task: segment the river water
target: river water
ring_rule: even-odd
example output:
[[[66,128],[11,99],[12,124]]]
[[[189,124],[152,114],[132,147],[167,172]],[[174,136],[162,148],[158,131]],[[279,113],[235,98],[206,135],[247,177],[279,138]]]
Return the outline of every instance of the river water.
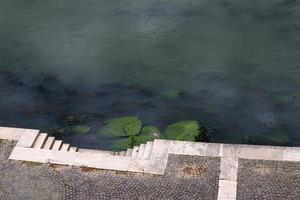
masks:
[[[95,134],[105,120],[115,117],[134,115],[139,116],[144,124],[156,125],[163,130],[166,125],[185,119],[194,119],[213,130],[212,137],[215,142],[268,144],[283,143],[293,146],[300,146],[300,2],[296,0],[272,0],[268,1],[254,0],[173,0],[118,0],[114,1],[92,0],[50,0],[46,1],[30,0],[1,0],[0,5],[0,125],[33,128],[37,128],[46,131],[54,127],[60,127],[68,117],[75,116],[77,121],[92,128],[86,135],[65,135],[64,139],[72,144],[85,147],[110,149],[113,138]]]

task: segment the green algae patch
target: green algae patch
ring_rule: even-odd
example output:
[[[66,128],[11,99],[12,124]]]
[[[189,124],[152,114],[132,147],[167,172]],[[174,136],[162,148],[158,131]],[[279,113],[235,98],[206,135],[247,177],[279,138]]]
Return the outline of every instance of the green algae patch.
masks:
[[[126,138],[123,138],[115,140],[112,144],[112,150],[115,151],[120,151],[125,150],[130,147],[130,140],[127,136]]]
[[[146,126],[141,129],[140,134],[134,135],[130,135],[127,137],[115,140],[112,145],[112,149],[115,151],[119,151],[124,150],[128,148],[132,148],[134,146],[139,145],[148,141],[152,141],[157,138],[158,138],[159,130],[157,127],[153,126]]]
[[[200,125],[199,124],[197,121],[189,120],[185,121],[183,121],[167,126],[165,131],[164,134],[165,139],[176,140],[195,141],[197,136],[198,136],[199,132]]]
[[[82,134],[88,133],[90,131],[90,127],[79,125],[77,126],[75,126],[70,129],[70,132],[81,135]]]
[[[149,135],[153,134],[152,135],[156,134],[160,134],[158,133],[160,132],[158,128],[154,126],[146,126],[144,127],[143,127],[141,131],[141,135]]]
[[[155,139],[159,138],[159,136],[160,132],[158,128],[154,126],[146,126],[142,128],[141,133],[141,134],[136,136],[136,141],[137,145],[144,143],[146,143],[148,141],[153,141]]]
[[[5,141],[1,139],[0,139],[0,145]]]
[[[140,133],[142,127],[142,123],[140,119],[137,117],[131,116],[129,117],[124,117],[112,119],[107,121],[105,125],[98,133],[101,134],[109,136],[125,136],[136,135]]]

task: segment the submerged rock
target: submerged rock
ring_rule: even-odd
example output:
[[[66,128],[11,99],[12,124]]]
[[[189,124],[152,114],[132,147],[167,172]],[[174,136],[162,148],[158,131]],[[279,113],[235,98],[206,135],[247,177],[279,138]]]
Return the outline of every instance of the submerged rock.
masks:
[[[136,136],[136,141],[138,145],[144,143],[146,143],[148,141],[153,141],[155,139],[159,138],[160,134],[160,132],[158,128],[154,126],[147,126],[143,127],[143,128],[141,132],[141,134]]]
[[[77,126],[73,126],[75,127],[70,128],[70,132],[77,134],[84,134],[90,131],[90,127],[79,125]]]
[[[183,95],[184,93],[185,92],[174,90],[170,90],[172,91],[168,91],[161,93],[161,96],[167,99],[173,100],[177,99]]]
[[[114,151],[118,151],[128,149],[126,148],[131,148],[134,146],[139,145],[148,141],[152,141],[157,138],[159,137],[159,130],[157,127],[153,126],[146,126],[144,127],[143,127],[140,134],[136,135],[129,135],[129,137],[119,139],[114,141],[112,145]]]
[[[290,139],[289,138],[286,134],[285,132],[281,131],[277,131],[270,139],[272,142],[273,143],[276,145],[285,146],[289,144],[290,143]]]
[[[282,146],[286,146],[291,144],[291,141],[287,134],[284,131],[280,130],[276,130],[273,132],[274,131],[265,134],[261,134],[247,135],[242,137],[242,141],[247,144],[260,145],[273,145]]]
[[[143,127],[141,131],[141,135],[153,135],[153,136],[158,138],[160,134],[160,132],[158,128],[154,126],[146,126],[144,127]]]
[[[140,133],[142,127],[142,123],[141,120],[137,117],[132,116],[128,117],[124,117],[112,119],[107,121],[106,125],[97,133],[109,136],[125,136],[136,135]]]
[[[90,127],[81,125],[77,125],[77,126],[58,127],[53,127],[48,129],[47,132],[51,135],[56,137],[57,138],[62,139],[66,136],[75,135],[73,134],[79,135],[87,133],[90,131]]]
[[[197,121],[189,120],[185,121],[184,121],[169,125],[166,129],[164,133],[165,138],[168,139],[174,140],[178,140],[195,141],[199,133],[199,130],[200,126]]]
[[[64,120],[65,124],[68,125],[74,125],[78,122],[76,118],[77,117],[70,115],[72,116],[67,116]]]
[[[292,95],[279,95],[275,97],[274,100],[275,105],[280,105],[285,106],[293,104],[296,99],[296,96]]]

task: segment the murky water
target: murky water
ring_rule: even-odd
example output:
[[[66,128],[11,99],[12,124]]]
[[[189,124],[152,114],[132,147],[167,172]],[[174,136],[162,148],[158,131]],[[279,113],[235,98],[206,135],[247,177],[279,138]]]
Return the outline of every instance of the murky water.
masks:
[[[269,138],[289,139],[288,144],[300,146],[300,0],[272,0],[268,1],[232,0],[159,1],[133,0],[106,1],[92,0],[51,0],[47,1],[27,0],[1,0],[0,8],[0,125],[37,128],[45,130],[62,125],[64,120],[70,116],[75,116],[80,123],[91,127],[90,133],[85,135],[68,135],[64,138],[75,145],[99,148],[109,148],[113,139],[95,134],[104,120],[113,117],[132,115],[138,115],[145,124],[153,124],[163,129],[168,124],[185,119],[195,119],[214,130],[213,139],[217,142],[250,143],[270,144]],[[164,94],[178,92],[182,94],[177,98],[166,98]]]

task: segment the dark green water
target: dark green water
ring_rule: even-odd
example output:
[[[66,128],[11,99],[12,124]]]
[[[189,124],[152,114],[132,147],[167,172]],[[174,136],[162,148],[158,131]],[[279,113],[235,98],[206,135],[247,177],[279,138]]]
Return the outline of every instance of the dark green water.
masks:
[[[168,124],[187,119],[194,119],[213,129],[213,140],[217,142],[273,144],[280,139],[293,146],[300,146],[300,1],[296,0],[237,0],[171,1],[121,0],[114,1],[88,0],[50,0],[46,1],[30,0],[1,0],[0,5],[0,125],[37,128],[44,130],[62,125],[62,121],[69,116],[75,116],[80,123],[92,127],[89,134],[79,136],[71,135],[65,136],[65,140],[77,145],[99,148],[109,148],[114,139],[95,134],[105,120],[112,117],[135,115],[139,116],[145,124],[154,124],[162,129]],[[161,94],[179,91],[184,95],[170,99]]]

